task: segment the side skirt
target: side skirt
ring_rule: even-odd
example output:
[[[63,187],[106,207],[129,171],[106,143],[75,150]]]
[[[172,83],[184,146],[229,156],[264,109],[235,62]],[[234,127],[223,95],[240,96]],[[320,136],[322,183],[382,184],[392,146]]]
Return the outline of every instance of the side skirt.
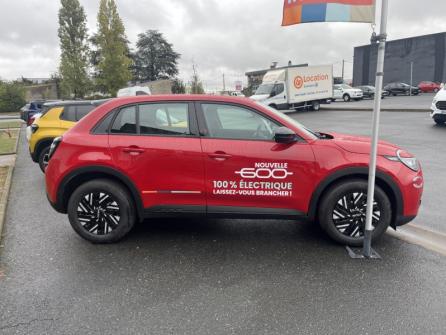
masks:
[[[184,205],[182,206],[166,205],[155,206],[144,210],[144,217],[147,218],[172,217],[197,217],[195,216],[204,217],[237,218],[270,219],[288,219],[307,218],[306,214],[300,211],[293,209],[269,208],[245,207],[219,206],[207,206]]]

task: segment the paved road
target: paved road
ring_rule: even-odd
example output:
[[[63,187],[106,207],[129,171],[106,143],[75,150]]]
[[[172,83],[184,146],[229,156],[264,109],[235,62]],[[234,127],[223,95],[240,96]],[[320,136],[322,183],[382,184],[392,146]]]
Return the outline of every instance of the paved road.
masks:
[[[446,233],[445,206],[443,201],[446,188],[446,126],[439,126],[434,123],[427,113],[410,112],[406,113],[383,112],[381,120],[381,138],[401,146],[415,155],[420,159],[425,177],[425,189],[422,204],[419,215],[414,222],[419,225]],[[304,112],[289,114],[300,122],[315,130],[328,132],[333,131],[343,133],[371,136],[372,112],[364,112],[320,111],[318,112]]]
[[[382,108],[397,109],[405,110],[406,109],[413,109],[430,110],[430,106],[431,106],[434,95],[433,93],[428,93],[415,96],[405,96],[387,97],[382,100]],[[322,105],[325,110],[325,108],[329,109],[332,108],[336,109],[349,108],[373,108],[374,100],[369,99],[365,99],[360,101],[343,102],[342,100],[337,100],[329,105]]]
[[[442,334],[446,328],[446,258],[387,236],[376,247],[385,259],[380,261],[349,260],[344,249],[330,242],[315,225],[286,221],[193,220],[157,220],[140,225],[127,239],[116,245],[101,246],[87,243],[74,234],[66,217],[55,213],[45,199],[43,178],[38,168],[29,158],[22,140],[15,171],[6,221],[6,234],[3,240],[4,247],[0,259],[0,334],[322,334]],[[316,116],[323,123],[335,125],[333,114],[321,113]],[[311,115],[301,115],[307,122]]]

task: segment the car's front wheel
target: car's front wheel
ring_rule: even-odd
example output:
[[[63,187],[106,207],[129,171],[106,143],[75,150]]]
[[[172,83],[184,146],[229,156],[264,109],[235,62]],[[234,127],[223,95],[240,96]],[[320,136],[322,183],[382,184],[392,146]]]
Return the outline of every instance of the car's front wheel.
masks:
[[[135,223],[135,210],[131,197],[123,186],[113,181],[106,179],[99,179],[84,183],[75,190],[69,199],[68,208],[68,215],[70,223],[73,228],[80,236],[89,241],[95,243],[113,243],[119,241],[131,230]]]
[[[367,201],[367,181],[363,180],[348,180],[337,184],[330,188],[324,195],[320,203],[318,211],[318,216],[321,227],[332,239],[341,244],[352,246],[361,246],[363,243],[366,217]],[[391,204],[389,198],[381,188],[377,186],[375,192],[372,223],[373,227],[372,239],[375,240],[381,236],[386,230],[390,224],[392,215]]]
[[[345,102],[349,102],[351,99],[350,95],[349,94],[345,94],[343,97],[343,99]]]
[[[436,124],[439,125],[444,125],[446,121],[444,118],[442,118],[434,117],[433,119]]]

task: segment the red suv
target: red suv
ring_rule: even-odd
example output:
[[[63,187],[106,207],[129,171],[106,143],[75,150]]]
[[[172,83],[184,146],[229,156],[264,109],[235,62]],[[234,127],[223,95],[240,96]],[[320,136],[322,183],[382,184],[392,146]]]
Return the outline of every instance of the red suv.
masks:
[[[130,231],[136,222],[148,218],[171,216],[209,216],[247,218],[305,218],[318,222],[331,238],[340,243],[357,246],[362,243],[365,217],[370,140],[366,138],[332,133],[328,134],[313,132],[284,114],[245,98],[199,95],[174,95],[168,96],[144,96],[114,99],[94,110],[63,136],[53,141],[46,177],[48,199],[57,211],[68,214],[71,225],[80,236],[94,243],[108,243],[118,241]],[[381,142],[379,146],[377,181],[373,219],[374,230],[373,238],[377,238],[390,226],[395,228],[414,219],[418,212],[423,189],[423,175],[418,161],[410,154],[389,143]]]

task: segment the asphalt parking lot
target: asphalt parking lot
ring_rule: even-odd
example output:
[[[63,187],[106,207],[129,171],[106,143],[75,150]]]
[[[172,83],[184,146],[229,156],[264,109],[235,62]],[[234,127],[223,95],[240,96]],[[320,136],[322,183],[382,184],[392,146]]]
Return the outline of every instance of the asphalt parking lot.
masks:
[[[381,104],[383,109],[407,110],[408,109],[424,110],[428,111],[432,103],[435,94],[431,93],[425,93],[415,96],[394,96],[386,97],[382,100]],[[374,100],[366,98],[360,101],[351,101],[346,103],[341,100],[337,100],[329,105],[321,105],[324,109],[328,108],[329,109],[345,109],[360,108],[358,109],[367,108],[373,108]]]
[[[289,221],[221,220],[155,220],[139,225],[126,240],[114,245],[93,245],[79,238],[72,230],[66,217],[52,211],[45,197],[43,176],[36,165],[29,159],[25,142],[22,136],[12,187],[0,257],[0,334],[102,334],[107,333],[148,334],[389,334],[443,334],[446,326],[446,258],[416,246],[386,236],[375,246],[384,258],[380,261],[365,261],[351,260],[343,248],[329,241],[314,224]],[[383,113],[382,137],[403,146],[419,156],[423,163],[426,175],[426,193],[422,210],[416,223],[442,229],[442,206],[438,197],[446,182],[440,178],[446,159],[441,150],[446,136],[446,128],[435,126],[425,113]],[[305,124],[319,130],[369,134],[369,112],[299,112],[292,115]]]
[[[428,113],[414,112],[401,113],[397,112],[382,112],[381,121],[380,138],[398,145],[414,154],[421,162],[425,179],[425,189],[419,215],[414,222],[419,225],[435,230],[446,233],[445,207],[443,201],[438,200],[444,198],[444,191],[446,187],[446,175],[445,171],[446,163],[446,126],[439,126],[434,123]],[[320,111],[318,112],[303,112],[290,114],[300,122],[315,130],[325,132],[333,132],[371,136],[372,112]]]

